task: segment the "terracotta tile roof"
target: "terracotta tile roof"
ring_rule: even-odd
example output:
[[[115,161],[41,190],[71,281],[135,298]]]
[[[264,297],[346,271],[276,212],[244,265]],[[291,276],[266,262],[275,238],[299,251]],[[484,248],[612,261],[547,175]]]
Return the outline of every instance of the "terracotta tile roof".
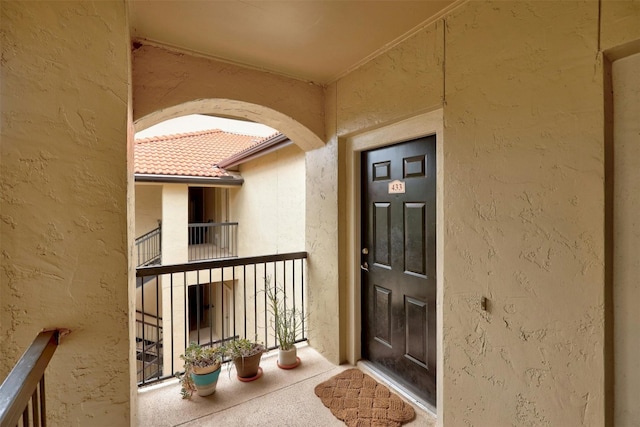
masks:
[[[246,149],[259,144],[273,136],[262,137],[225,132],[218,129],[154,137],[135,140],[134,159],[135,174],[171,175],[205,177],[211,177],[228,176],[225,170],[214,166],[220,161]]]

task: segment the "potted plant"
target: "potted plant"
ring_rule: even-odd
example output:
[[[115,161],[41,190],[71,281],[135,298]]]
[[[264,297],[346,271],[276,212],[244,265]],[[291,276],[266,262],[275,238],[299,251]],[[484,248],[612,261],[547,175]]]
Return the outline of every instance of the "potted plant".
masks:
[[[265,287],[270,313],[272,317],[271,322],[278,347],[278,353],[277,366],[283,369],[291,369],[295,368],[300,364],[300,360],[297,356],[297,349],[294,345],[298,335],[302,330],[303,326],[303,315],[297,308],[287,308],[287,297],[284,289],[276,285],[271,288],[270,281],[270,276],[265,277]]]
[[[181,384],[181,394],[184,400],[191,397],[195,390],[199,396],[208,396],[215,392],[217,383],[221,368],[221,362],[223,353],[221,348],[216,346],[208,347],[204,347],[192,341],[180,357],[184,362],[185,373],[175,373]]]
[[[224,348],[224,353],[233,361],[236,368],[238,379],[244,382],[252,381],[260,378],[262,374],[262,370],[259,365],[265,348],[262,344],[245,339],[236,339],[227,343]]]

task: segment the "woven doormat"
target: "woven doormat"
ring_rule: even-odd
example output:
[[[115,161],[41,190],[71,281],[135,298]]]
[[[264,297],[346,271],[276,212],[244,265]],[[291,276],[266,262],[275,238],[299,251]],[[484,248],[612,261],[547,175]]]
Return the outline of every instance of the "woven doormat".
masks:
[[[415,416],[414,409],[383,385],[378,383],[374,379],[357,369],[348,369],[315,387],[315,393],[321,400],[326,407],[330,409],[334,416],[343,421],[350,427],[380,427],[384,426],[397,427],[403,423],[412,420]]]

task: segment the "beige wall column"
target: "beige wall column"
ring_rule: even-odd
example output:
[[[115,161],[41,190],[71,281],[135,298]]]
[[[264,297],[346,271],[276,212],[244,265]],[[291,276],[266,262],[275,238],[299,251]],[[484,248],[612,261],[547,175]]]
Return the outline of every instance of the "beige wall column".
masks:
[[[162,265],[188,262],[188,186],[184,184],[164,184],[162,188]],[[170,361],[173,360],[175,365],[173,369],[182,367],[179,355],[184,353],[185,331],[185,307],[184,274],[175,274],[172,279],[170,275],[165,275],[160,277],[162,293],[163,315],[163,326],[165,343],[163,347],[164,356],[164,375],[172,375]],[[174,342],[172,347],[169,342],[172,338]],[[173,346],[174,352],[170,353]],[[170,310],[173,304],[173,312]]]
[[[640,260],[638,256],[640,249],[640,224],[638,220],[640,209],[640,53],[635,55],[613,62],[614,124],[614,263],[613,283],[614,319],[614,374],[615,392],[614,413],[615,425],[621,427],[640,426],[640,407],[637,400],[640,395],[640,334],[637,329],[640,324],[640,311],[638,307],[640,300]]]
[[[338,267],[339,262],[338,239],[337,169],[331,166],[337,157],[338,144],[336,138],[332,138],[325,148],[308,152],[306,156],[307,171],[306,182],[306,246],[309,256],[307,263],[308,287],[309,343],[333,363],[338,363],[343,360],[340,354],[339,282]]]
[[[162,265],[167,264],[184,263],[188,262],[188,186],[185,184],[164,184],[162,188]]]
[[[127,152],[129,81],[129,43],[125,1],[12,2],[0,2],[2,29],[1,36],[2,54],[0,83],[2,123],[0,194],[0,305],[0,377],[4,377],[42,328],[65,327],[72,330],[55,353],[47,371],[47,411],[50,425],[102,427],[135,423],[135,398],[130,370],[129,287],[132,235],[128,236],[127,213],[127,181],[133,177],[127,169],[127,162],[132,163],[132,152]]]

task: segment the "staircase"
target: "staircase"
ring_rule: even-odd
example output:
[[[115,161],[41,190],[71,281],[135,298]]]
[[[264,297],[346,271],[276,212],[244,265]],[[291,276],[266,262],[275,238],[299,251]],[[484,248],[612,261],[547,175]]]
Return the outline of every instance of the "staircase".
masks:
[[[150,231],[135,239],[137,258],[137,267],[161,264],[161,224],[157,228]]]
[[[149,314],[136,311],[136,349],[137,371],[137,379],[138,383],[158,378],[163,376],[163,361],[162,318]]]

